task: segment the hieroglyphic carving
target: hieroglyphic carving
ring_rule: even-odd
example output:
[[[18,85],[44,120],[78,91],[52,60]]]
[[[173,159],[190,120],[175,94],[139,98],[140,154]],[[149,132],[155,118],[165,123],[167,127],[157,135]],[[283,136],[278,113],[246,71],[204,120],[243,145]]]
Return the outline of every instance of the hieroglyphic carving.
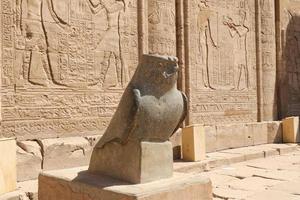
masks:
[[[190,116],[190,123],[201,123],[212,124],[216,122],[220,123],[235,122],[256,121],[257,117],[256,110],[257,105],[256,94],[256,62],[255,39],[255,6],[254,1],[238,0],[239,1],[223,0],[219,1],[215,0],[210,1],[206,0],[191,0],[186,4],[189,22],[189,43],[186,48],[189,48],[189,57],[190,78],[189,82],[191,103]],[[202,96],[206,98],[199,99],[198,96]],[[244,97],[247,97],[247,101],[243,101]],[[211,102],[210,98],[217,98]],[[234,95],[234,99],[230,98]]]
[[[175,0],[148,0],[148,37],[149,53],[164,55],[169,55],[176,56],[176,33]]]
[[[261,40],[262,74],[263,77],[262,82],[262,86],[261,86],[263,94],[263,113],[262,120],[277,120],[277,105],[276,100],[277,102],[276,83],[276,46],[275,23],[275,2],[272,0],[260,0],[261,20]]]
[[[278,80],[280,87],[281,118],[289,116],[300,115],[300,61],[299,57],[300,51],[300,39],[299,35],[300,31],[300,1],[295,1],[289,0],[284,2],[280,2],[281,12],[280,26],[281,30],[281,41],[279,45],[283,45],[282,48],[282,64],[278,70],[280,75]]]
[[[94,120],[106,122],[100,126],[91,126],[94,132],[102,131],[112,115],[124,88],[132,75],[138,62],[137,11],[137,0],[6,0],[2,0],[1,5],[1,28],[2,38],[1,42],[2,62],[2,102],[3,130],[6,124],[10,124],[7,134],[19,136],[23,136],[27,134],[31,137],[30,130],[32,126],[27,126],[26,131],[19,128],[22,123],[39,124],[41,130],[48,130],[47,126],[53,119],[57,123],[63,123],[67,119],[74,118],[79,122],[84,119],[87,121]],[[81,125],[75,123],[74,131],[45,131],[51,135],[75,133],[79,134],[85,130],[76,127]],[[41,122],[46,119],[47,123]]]

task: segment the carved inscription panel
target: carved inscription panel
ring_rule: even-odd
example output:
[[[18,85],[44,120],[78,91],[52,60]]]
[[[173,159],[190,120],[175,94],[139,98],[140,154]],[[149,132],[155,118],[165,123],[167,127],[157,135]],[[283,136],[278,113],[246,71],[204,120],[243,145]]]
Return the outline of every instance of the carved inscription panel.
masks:
[[[60,135],[94,134],[104,130],[114,112],[124,88],[133,74],[138,61],[137,10],[137,0],[1,0],[1,49],[2,61],[1,65],[2,73],[2,134],[9,136],[16,136],[20,138],[53,137]]]
[[[188,58],[189,62],[190,81],[190,97],[191,101],[190,108],[190,123],[200,123],[209,124],[220,123],[257,121],[256,71],[255,20],[255,1],[249,0],[190,0],[186,7],[189,18],[189,39],[187,47],[189,50]]]
[[[281,34],[282,56],[282,64],[279,70],[279,77],[281,100],[281,117],[294,116],[300,115],[300,42],[300,0],[288,0],[286,1],[280,2],[282,10],[281,11]]]

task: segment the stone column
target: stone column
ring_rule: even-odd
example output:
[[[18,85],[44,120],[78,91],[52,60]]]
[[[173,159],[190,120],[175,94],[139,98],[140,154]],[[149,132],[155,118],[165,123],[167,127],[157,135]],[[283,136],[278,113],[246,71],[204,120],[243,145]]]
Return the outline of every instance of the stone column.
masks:
[[[260,0],[261,22],[261,54],[262,76],[262,81],[261,85],[262,93],[262,119],[260,120],[265,121],[276,120],[278,115],[277,116],[276,79],[276,46],[275,23],[275,4],[274,0]]]
[[[175,0],[148,0],[148,5],[147,3],[148,9],[148,50],[150,54],[171,55],[176,57],[176,11]]]

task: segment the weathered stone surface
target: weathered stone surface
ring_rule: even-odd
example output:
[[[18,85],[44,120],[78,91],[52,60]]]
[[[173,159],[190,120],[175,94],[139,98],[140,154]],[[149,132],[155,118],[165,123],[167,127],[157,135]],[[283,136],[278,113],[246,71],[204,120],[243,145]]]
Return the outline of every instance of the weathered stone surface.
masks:
[[[299,198],[298,196],[283,192],[280,191],[268,190],[267,191],[259,192],[249,196],[247,199],[248,200],[263,200],[267,199],[278,200],[298,200]]]
[[[118,143],[110,143],[104,146],[104,148],[95,148],[91,160],[89,170],[91,173],[102,174],[110,176],[133,183],[143,183],[161,179],[164,178],[170,178],[173,173],[173,163],[172,144],[169,142],[160,143],[146,142],[137,143],[135,142],[130,142],[125,145],[122,145]]]
[[[183,158],[182,157],[182,130],[181,128],[177,130],[170,139],[171,144],[172,142],[173,150],[173,158],[174,160],[179,159]]]
[[[225,124],[239,122],[253,122],[257,121],[257,105],[256,66],[256,56],[255,15],[255,1],[242,2],[238,1],[199,1],[184,2],[186,17],[186,29],[187,34],[185,46],[187,57],[186,67],[189,71],[187,82],[188,82],[191,102],[190,118],[189,123],[214,124]]]
[[[233,148],[244,147],[245,145],[245,136],[246,128],[244,124],[233,124],[229,125],[217,126],[216,131],[217,129],[217,139],[216,146],[217,144],[216,150],[221,150]]]
[[[92,148],[89,141],[84,138],[80,137],[71,137],[67,138],[45,139],[40,141],[43,149],[43,169],[45,170],[60,169],[80,166],[87,165],[91,156]]]
[[[32,181],[18,182],[17,186],[19,190],[25,192],[27,196],[30,200],[38,200],[38,180],[30,180]]]
[[[280,121],[273,121],[271,122],[272,121],[268,122],[267,126],[268,130],[268,143],[282,143],[283,141],[283,129],[282,122]]]
[[[280,92],[281,118],[300,115],[300,110],[299,99],[300,95],[299,90],[299,76],[298,69],[299,71],[298,60],[299,51],[297,41],[299,40],[299,36],[298,32],[299,28],[299,1],[287,0],[285,1],[277,1],[277,7],[279,8],[278,13],[280,13],[280,18],[277,19],[277,29],[282,34],[278,34],[278,41],[277,46],[279,47],[278,56],[277,60],[279,61],[277,77],[279,90]]]
[[[246,124],[247,129],[249,134],[249,131],[252,136],[253,140],[253,145],[257,145],[266,144],[268,143],[268,123],[266,122],[262,122],[264,123],[252,123]]]
[[[204,126],[198,125],[194,125],[183,128],[182,142],[183,158],[186,161],[197,161],[204,160],[206,157],[206,146],[205,141],[206,143],[205,134],[205,130]]]
[[[205,135],[206,143],[205,141],[206,147],[206,152],[209,153],[207,152],[212,152],[216,151],[217,147],[217,131],[216,126],[204,126]]]
[[[114,179],[106,177],[92,175],[84,171],[79,171],[82,169],[72,169],[70,170],[66,170],[42,173],[39,178],[39,200],[72,200],[76,199],[95,200],[117,200],[121,199],[128,200],[178,200],[186,199],[193,200],[212,200],[212,190],[211,183],[209,179],[200,175],[176,174],[173,178],[157,181],[150,183],[133,185]]]
[[[13,191],[15,192],[11,192],[3,195],[0,195],[0,200],[32,200],[30,199],[29,199],[27,195],[26,196],[25,192],[21,191]]]
[[[1,56],[1,68],[2,124],[3,134],[7,136],[17,136],[19,140],[43,138],[62,136],[66,137],[71,136],[100,134],[107,126],[114,112],[122,93],[134,71],[138,61],[138,33],[137,0],[123,1],[110,0],[98,1],[75,0],[77,1],[62,0],[58,2],[52,0],[47,3],[42,0],[19,1],[3,0],[0,5],[1,13]]]
[[[4,138],[0,138],[0,150],[1,154],[0,159],[0,195],[4,194],[5,193],[14,191],[16,188],[16,178],[17,180],[16,173],[16,143],[15,139]]]
[[[300,144],[300,136],[299,121],[299,117],[287,117],[289,118],[285,118],[282,123],[283,123],[283,142],[288,143],[295,143],[299,142]]]
[[[16,144],[18,144],[17,153],[17,177],[18,181],[24,181],[28,180],[35,179],[37,178],[42,169],[42,161],[43,163],[42,151],[41,146],[35,141],[21,141]]]

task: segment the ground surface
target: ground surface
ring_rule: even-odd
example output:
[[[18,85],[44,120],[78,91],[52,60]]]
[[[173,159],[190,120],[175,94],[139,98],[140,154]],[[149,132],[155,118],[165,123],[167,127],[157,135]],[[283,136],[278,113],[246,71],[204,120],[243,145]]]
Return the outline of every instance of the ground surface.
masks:
[[[198,174],[202,174],[210,177],[214,188],[214,200],[300,200],[300,145],[294,144],[266,144],[235,149],[225,150],[207,154],[207,159],[199,162],[186,162],[179,160],[174,163],[174,170],[178,172]],[[38,184],[37,180],[18,183],[18,191],[0,196],[0,200],[38,200]]]
[[[279,156],[274,156],[262,159],[258,159],[230,165],[204,173],[210,177],[212,181],[214,189],[214,200],[228,199],[241,200],[241,199],[250,200],[300,200],[300,148],[298,150],[288,154]]]

